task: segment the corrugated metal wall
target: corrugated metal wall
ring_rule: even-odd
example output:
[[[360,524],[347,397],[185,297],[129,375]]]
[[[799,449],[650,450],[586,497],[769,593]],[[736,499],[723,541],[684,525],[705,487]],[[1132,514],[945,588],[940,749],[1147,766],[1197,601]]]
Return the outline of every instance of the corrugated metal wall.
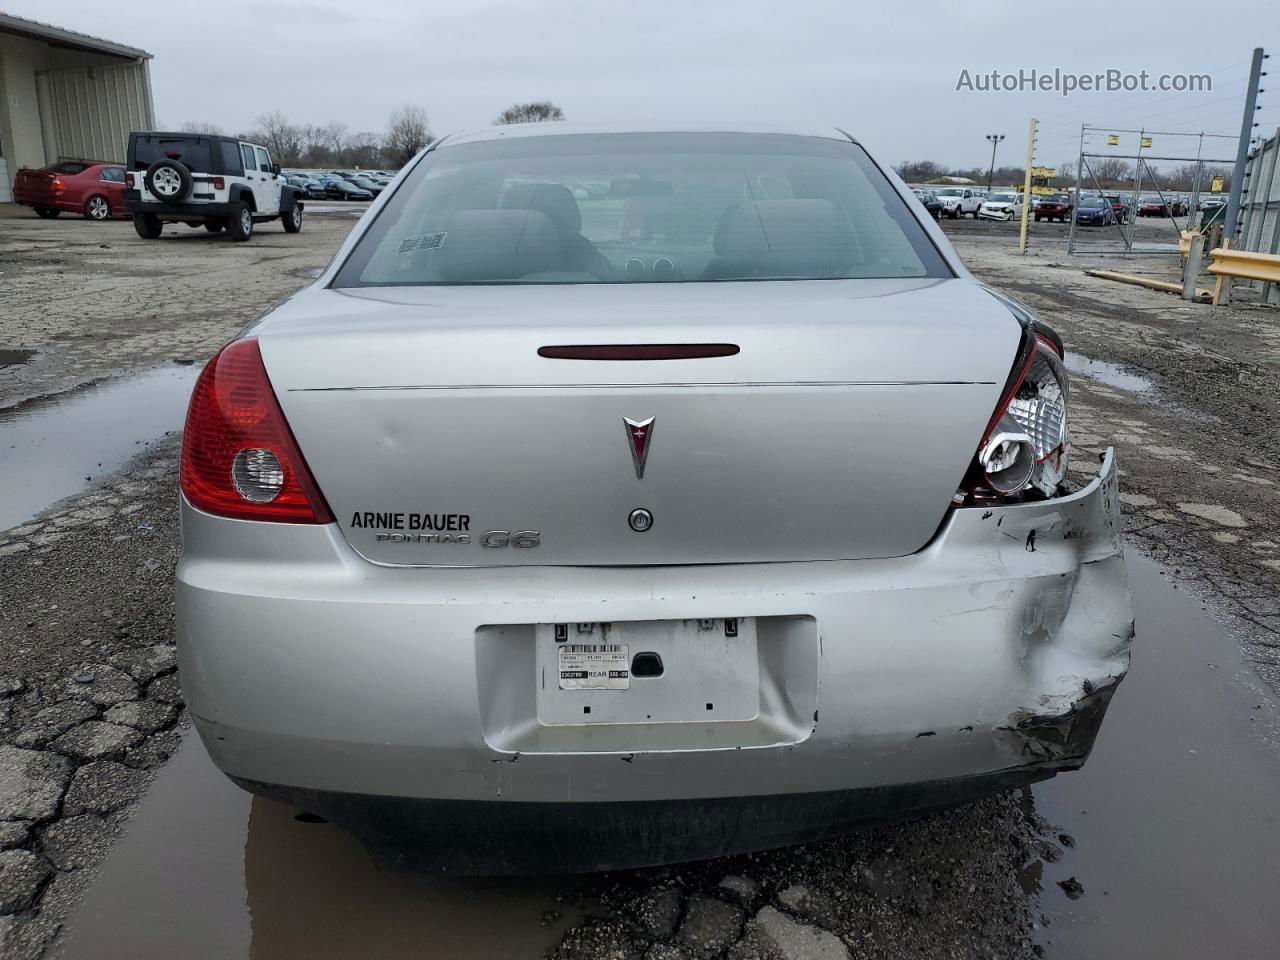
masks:
[[[46,153],[50,157],[72,157],[124,162],[129,131],[153,129],[155,124],[147,63],[143,62],[111,66],[97,66],[43,71],[36,75]]]

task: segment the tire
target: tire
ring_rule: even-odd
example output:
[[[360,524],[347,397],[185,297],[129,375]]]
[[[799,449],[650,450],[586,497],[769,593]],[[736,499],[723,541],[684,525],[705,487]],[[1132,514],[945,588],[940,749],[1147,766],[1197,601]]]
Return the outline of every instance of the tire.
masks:
[[[302,228],[303,212],[303,207],[301,203],[296,202],[287,210],[282,212],[281,217],[282,222],[285,232],[293,234],[299,233]]]
[[[242,201],[234,205],[233,212],[226,220],[226,231],[231,239],[238,242],[248,241],[252,235],[253,229],[252,213],[247,205]]]
[[[1042,221],[1040,220],[1042,219],[1039,215],[1035,215],[1034,217],[1034,221],[1038,223]]]
[[[45,219],[52,219],[58,217],[61,212],[58,208],[39,206],[33,208],[39,217]]]
[[[167,158],[155,162],[146,170],[143,180],[148,191],[159,200],[166,203],[179,203],[188,197],[192,190],[193,184],[191,173],[187,166],[176,160]]]
[[[959,219],[961,215],[958,207],[953,211],[948,212],[948,217],[953,220]]]
[[[134,214],[133,221],[135,230],[140,238],[152,240],[157,239],[161,236],[162,224],[156,216],[148,214]]]
[[[203,225],[206,231],[212,234],[220,233],[224,228],[224,222],[220,220],[206,220]]]
[[[98,221],[103,221],[111,217],[111,210],[109,201],[104,195],[92,195],[87,200],[84,206],[83,214],[86,219]]]

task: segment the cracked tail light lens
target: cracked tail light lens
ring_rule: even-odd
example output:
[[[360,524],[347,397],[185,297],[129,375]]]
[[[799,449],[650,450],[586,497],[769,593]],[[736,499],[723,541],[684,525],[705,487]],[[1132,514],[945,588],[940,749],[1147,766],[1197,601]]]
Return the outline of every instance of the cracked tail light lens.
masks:
[[[331,514],[297,446],[267,376],[256,337],[228,343],[204,368],[194,389],[187,416],[182,448],[180,477],[182,491],[193,506],[208,513],[237,519],[316,524],[333,522]]]
[[[966,495],[982,500],[984,492],[1007,496],[1033,490],[1052,497],[1064,478],[1068,467],[1070,450],[1067,410],[1069,383],[1062,357],[1053,342],[1038,334],[1033,348],[1022,361],[1022,370],[992,418],[975,459],[978,478]]]

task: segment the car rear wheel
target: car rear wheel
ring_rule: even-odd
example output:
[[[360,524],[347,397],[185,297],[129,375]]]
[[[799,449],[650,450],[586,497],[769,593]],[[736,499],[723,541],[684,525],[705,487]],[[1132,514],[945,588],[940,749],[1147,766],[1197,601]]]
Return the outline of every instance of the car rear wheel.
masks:
[[[236,204],[231,215],[227,218],[226,227],[228,234],[232,240],[241,242],[246,241],[252,236],[253,228],[252,213],[246,203],[241,202]]]
[[[287,233],[297,233],[302,229],[303,209],[301,204],[296,202],[287,211],[283,212],[281,217],[284,228]]]
[[[144,239],[157,239],[161,236],[162,224],[156,216],[148,214],[136,214],[132,219],[138,236]]]
[[[101,221],[109,218],[111,214],[110,204],[106,197],[99,195],[93,195],[86,202],[84,209],[84,216],[89,219],[94,220]]]
[[[45,219],[50,219],[58,217],[62,211],[55,208],[44,206],[38,206],[33,208],[38,216]]]

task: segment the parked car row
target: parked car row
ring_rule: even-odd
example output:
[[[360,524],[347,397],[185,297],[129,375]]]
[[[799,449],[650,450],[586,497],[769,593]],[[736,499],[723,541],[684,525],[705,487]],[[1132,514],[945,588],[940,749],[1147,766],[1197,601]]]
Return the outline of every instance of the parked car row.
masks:
[[[285,174],[286,180],[301,191],[310,199],[355,200],[371,200],[380,194],[391,182],[392,174],[376,171],[334,171],[326,173],[314,173],[298,171],[290,171]]]

